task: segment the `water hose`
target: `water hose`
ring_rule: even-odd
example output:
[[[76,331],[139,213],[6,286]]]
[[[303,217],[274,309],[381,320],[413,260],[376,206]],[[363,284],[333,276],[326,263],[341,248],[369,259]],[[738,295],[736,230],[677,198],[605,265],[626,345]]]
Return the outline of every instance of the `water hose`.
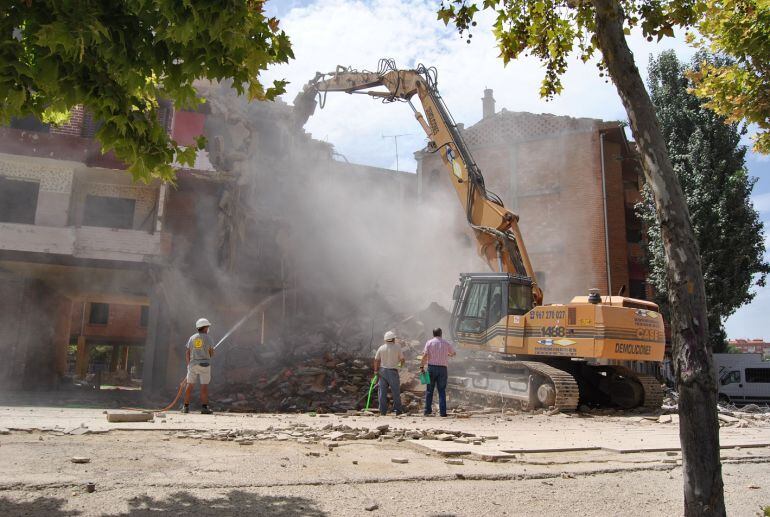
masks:
[[[131,407],[123,407],[120,409],[127,410],[140,411],[145,412],[160,413],[165,412],[169,410],[174,407],[180,398],[187,384],[185,376],[180,383],[176,396],[170,404],[164,408],[155,410],[151,409]]]
[[[375,374],[372,379],[370,383],[370,386],[368,392],[367,400],[365,408],[366,411],[368,411],[370,406],[371,397],[377,378],[377,374]]]

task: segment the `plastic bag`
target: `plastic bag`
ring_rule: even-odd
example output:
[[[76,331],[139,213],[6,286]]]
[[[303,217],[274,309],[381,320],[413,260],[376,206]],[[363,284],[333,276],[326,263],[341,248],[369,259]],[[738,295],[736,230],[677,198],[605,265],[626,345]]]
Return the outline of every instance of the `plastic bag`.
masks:
[[[419,375],[420,384],[425,385],[429,384],[430,382],[430,376],[428,371],[422,371]]]

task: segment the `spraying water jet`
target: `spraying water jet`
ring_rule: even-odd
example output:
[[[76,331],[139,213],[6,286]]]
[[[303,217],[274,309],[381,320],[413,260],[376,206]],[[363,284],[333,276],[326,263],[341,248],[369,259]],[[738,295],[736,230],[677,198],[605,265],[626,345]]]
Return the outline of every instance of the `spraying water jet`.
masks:
[[[246,321],[258,311],[265,306],[280,294],[283,294],[285,290],[281,290],[269,296],[253,307],[250,311],[234,324],[216,344],[214,347],[215,350],[234,332]]]

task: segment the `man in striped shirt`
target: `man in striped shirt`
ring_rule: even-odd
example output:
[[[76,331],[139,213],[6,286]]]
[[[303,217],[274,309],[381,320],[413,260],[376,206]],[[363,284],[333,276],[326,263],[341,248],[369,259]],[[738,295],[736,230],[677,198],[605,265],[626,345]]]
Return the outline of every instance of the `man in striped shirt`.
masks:
[[[442,328],[435,328],[433,331],[433,338],[426,342],[420,367],[423,372],[427,363],[430,381],[426,388],[426,395],[424,415],[428,416],[432,414],[432,406],[434,389],[438,387],[439,401],[439,412],[441,417],[446,417],[446,389],[448,377],[447,367],[448,365],[448,358],[457,355],[454,347],[447,341],[442,338]]]

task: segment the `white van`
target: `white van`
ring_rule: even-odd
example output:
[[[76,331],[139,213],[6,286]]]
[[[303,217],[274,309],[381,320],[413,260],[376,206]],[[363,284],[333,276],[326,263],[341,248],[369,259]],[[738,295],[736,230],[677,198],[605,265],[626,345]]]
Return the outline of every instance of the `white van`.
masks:
[[[714,364],[717,377],[720,401],[728,402],[738,405],[752,403],[763,404],[770,403],[770,361],[763,361],[761,354],[738,353],[740,354],[714,354]]]

